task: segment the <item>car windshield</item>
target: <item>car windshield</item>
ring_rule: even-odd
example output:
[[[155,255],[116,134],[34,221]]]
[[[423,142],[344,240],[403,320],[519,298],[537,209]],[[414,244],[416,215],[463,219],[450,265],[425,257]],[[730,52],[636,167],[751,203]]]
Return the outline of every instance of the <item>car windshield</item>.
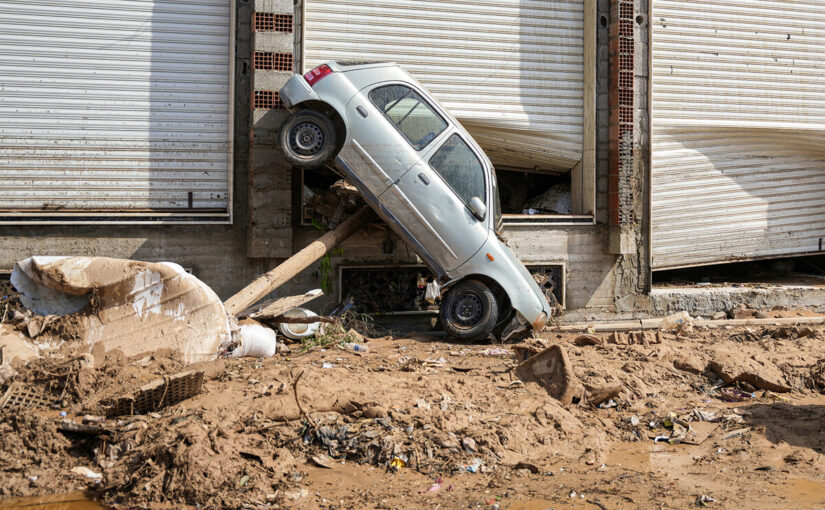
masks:
[[[472,197],[478,197],[487,205],[485,189],[484,168],[478,158],[465,141],[457,134],[452,134],[432,156],[429,161],[430,166],[440,175],[460,198],[468,205]]]
[[[373,103],[399,130],[416,150],[421,150],[446,129],[447,123],[420,95],[410,88],[402,85],[395,84],[376,88],[369,92],[369,98]]]

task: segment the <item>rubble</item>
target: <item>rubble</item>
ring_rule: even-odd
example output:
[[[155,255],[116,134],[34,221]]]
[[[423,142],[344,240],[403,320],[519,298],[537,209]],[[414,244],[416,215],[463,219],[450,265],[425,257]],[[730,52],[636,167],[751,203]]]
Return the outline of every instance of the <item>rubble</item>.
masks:
[[[657,505],[684,506],[695,501],[696,487],[671,482],[688,467],[713,486],[701,489],[722,500],[734,494],[729,488],[757,482],[753,471],[736,468],[749,460],[759,467],[774,457],[797,477],[825,476],[819,427],[825,382],[822,324],[653,330],[576,333],[553,330],[514,346],[452,345],[433,338],[370,338],[350,328],[353,323],[341,318],[323,324],[326,337],[284,345],[263,357],[190,360],[179,349],[131,350],[76,339],[38,348],[38,356],[10,361],[4,348],[4,365],[15,372],[0,390],[0,497],[86,490],[107,504],[125,506],[291,507],[304,505],[352,507],[389,498],[388,506],[400,506],[411,497],[446,498],[443,505],[466,504],[480,491],[493,491],[485,499],[508,507],[520,490],[541,491],[551,501],[557,488],[546,477],[558,477],[565,493],[595,492],[587,487],[615,487],[598,496],[606,507],[621,507],[620,493]],[[646,463],[629,466],[615,454],[640,445],[661,455],[690,455],[675,460],[666,477]],[[29,338],[28,323],[38,315],[21,313],[25,332],[6,322],[2,338],[27,345],[49,338],[66,315],[42,321],[35,339]],[[357,474],[333,501],[322,473]],[[93,292],[84,308],[67,316],[95,314]],[[243,348],[245,336],[237,334],[222,350]],[[272,330],[246,317],[236,325]],[[257,317],[265,322],[284,315],[280,312]],[[251,317],[275,303],[267,303],[248,312]]]

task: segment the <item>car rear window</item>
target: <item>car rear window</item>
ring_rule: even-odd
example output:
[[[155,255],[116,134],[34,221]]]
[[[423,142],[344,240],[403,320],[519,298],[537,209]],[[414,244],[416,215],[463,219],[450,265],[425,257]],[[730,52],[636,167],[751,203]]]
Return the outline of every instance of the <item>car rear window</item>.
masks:
[[[464,140],[457,134],[452,134],[432,156],[429,161],[430,166],[442,177],[453,190],[468,205],[472,197],[479,197],[485,204],[487,203],[485,190],[484,171],[482,163]]]
[[[378,87],[369,92],[369,98],[373,103],[399,130],[416,150],[422,150],[447,127],[447,122],[416,92],[412,89],[403,85],[396,84]]]

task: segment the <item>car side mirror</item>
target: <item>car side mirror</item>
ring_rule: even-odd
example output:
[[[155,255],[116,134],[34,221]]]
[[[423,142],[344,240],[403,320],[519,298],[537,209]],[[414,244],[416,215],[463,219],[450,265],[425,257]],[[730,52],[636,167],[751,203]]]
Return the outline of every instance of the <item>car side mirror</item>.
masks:
[[[479,197],[473,196],[468,204],[471,211],[478,220],[482,221],[486,218],[487,207]]]

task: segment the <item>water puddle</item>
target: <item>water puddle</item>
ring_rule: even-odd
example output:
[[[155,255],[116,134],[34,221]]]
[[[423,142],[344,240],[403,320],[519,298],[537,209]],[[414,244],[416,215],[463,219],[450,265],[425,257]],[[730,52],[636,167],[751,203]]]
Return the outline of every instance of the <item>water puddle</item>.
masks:
[[[793,502],[792,508],[803,509],[823,508],[825,504],[825,482],[806,479],[791,479],[788,486],[784,486],[782,489],[789,501]]]
[[[89,500],[82,491],[67,494],[14,498],[0,500],[0,508],[7,510],[27,509],[30,510],[99,510],[105,508],[97,502]]]

